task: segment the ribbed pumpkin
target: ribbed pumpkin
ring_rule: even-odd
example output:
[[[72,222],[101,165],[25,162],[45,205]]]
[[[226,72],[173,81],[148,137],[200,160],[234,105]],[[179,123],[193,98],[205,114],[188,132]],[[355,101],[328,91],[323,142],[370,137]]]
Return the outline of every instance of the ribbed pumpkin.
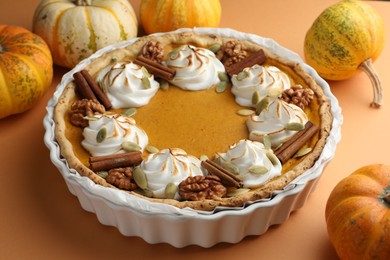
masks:
[[[331,193],[327,202],[325,215],[329,237],[331,242],[335,248],[337,253],[341,259],[390,259],[390,166],[384,165],[368,165],[357,170],[345,178],[337,184]]]
[[[41,36],[48,44],[52,52],[54,63],[61,66],[72,68],[78,63],[100,49],[108,45],[135,37],[137,35],[138,23],[133,9],[128,0],[43,0],[38,6],[35,12],[33,20],[33,32]]]
[[[371,79],[374,89],[374,100],[372,105],[376,107],[380,106],[382,102],[382,96],[381,83],[377,74],[372,64],[379,56],[384,48],[385,40],[384,25],[382,17],[369,5],[361,1],[351,0],[344,0],[325,9],[314,22],[306,35],[304,43],[304,54],[307,63],[316,69],[319,74],[324,78],[330,80],[343,80],[351,77],[361,70],[365,71]]]
[[[142,0],[140,7],[140,17],[142,25],[146,33],[165,32],[175,30],[181,28],[204,27],[218,27],[221,17],[221,6],[219,0]]]
[[[53,76],[53,65],[50,51],[46,43],[39,36],[34,34],[26,29],[16,26],[0,25],[0,119],[10,115],[24,112],[31,108],[43,95],[51,84]]]

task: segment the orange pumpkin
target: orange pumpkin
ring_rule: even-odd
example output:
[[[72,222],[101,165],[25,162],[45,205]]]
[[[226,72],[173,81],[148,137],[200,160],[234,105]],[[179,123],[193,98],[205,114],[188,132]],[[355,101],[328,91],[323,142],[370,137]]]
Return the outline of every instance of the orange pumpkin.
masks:
[[[43,95],[51,84],[53,76],[53,68],[52,57],[49,49],[45,42],[37,35],[23,28],[15,26],[0,25],[0,119],[10,115],[23,112],[31,108]]]
[[[142,0],[140,7],[140,17],[142,25],[146,33],[165,32],[175,30],[181,28],[204,27],[218,27],[221,17],[221,6],[219,0]]]
[[[369,165],[359,169],[338,183],[331,193],[326,206],[326,220],[329,237],[331,242],[335,248],[337,253],[341,259],[390,259],[390,166],[384,165]]]

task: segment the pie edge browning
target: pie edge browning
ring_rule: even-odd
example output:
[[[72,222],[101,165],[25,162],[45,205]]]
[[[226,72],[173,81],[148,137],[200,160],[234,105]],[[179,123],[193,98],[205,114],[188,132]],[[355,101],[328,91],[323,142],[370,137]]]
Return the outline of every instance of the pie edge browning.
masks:
[[[170,199],[165,199],[149,198],[134,192],[128,192],[136,197],[140,197],[149,201],[167,204],[180,208],[184,208],[188,207],[197,210],[203,210],[207,211],[214,210],[217,206],[230,207],[242,207],[245,203],[267,198],[276,190],[281,190],[289,183],[302,174],[308,169],[312,167],[322,152],[331,129],[333,118],[330,109],[330,102],[325,96],[322,89],[311,76],[307,74],[299,63],[295,62],[287,61],[280,57],[275,56],[272,52],[257,44],[244,40],[239,40],[251,51],[255,51],[261,49],[265,51],[267,57],[292,69],[314,92],[319,105],[318,109],[321,121],[318,140],[310,153],[304,157],[302,161],[291,170],[285,172],[282,176],[268,182],[260,187],[234,197],[221,198],[220,200],[182,201]],[[222,37],[216,35],[202,34],[198,34],[190,32],[170,34],[165,34],[161,36],[147,36],[140,38],[132,44],[124,48],[111,51],[105,53],[87,65],[85,69],[93,75],[109,64],[114,57],[120,60],[128,56],[135,57],[141,49],[144,44],[151,39],[159,40],[163,45],[174,43],[178,45],[191,43],[198,44],[202,46],[209,46],[217,42],[221,44],[230,40],[235,40],[234,38]],[[67,161],[69,168],[73,168],[81,175],[87,177],[97,184],[107,187],[118,189],[116,187],[108,183],[101,177],[94,173],[77,158],[73,150],[71,142],[65,137],[66,125],[64,118],[70,107],[69,103],[75,96],[75,86],[72,81],[65,88],[54,109],[55,137],[59,145],[61,154]]]

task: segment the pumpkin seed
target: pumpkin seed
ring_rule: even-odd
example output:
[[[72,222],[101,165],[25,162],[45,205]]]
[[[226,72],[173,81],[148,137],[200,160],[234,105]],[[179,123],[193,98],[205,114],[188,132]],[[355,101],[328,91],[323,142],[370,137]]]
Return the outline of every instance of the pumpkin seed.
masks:
[[[248,168],[248,172],[255,175],[262,175],[268,172],[268,170],[265,166],[261,165],[253,165]]]
[[[199,156],[200,161],[205,161],[209,159],[207,155],[200,155],[200,158]]]
[[[160,89],[164,90],[168,90],[169,86],[169,85],[168,81],[162,80],[160,82]]]
[[[226,170],[236,175],[239,175],[239,168],[237,166],[230,162],[224,159],[220,156],[216,157],[214,160],[215,164],[216,163]]]
[[[237,166],[232,163],[225,160],[223,161],[222,162],[221,166],[228,171],[236,175],[239,175],[240,174],[239,169]]]
[[[255,111],[248,109],[240,109],[242,110],[238,110],[237,113],[238,115],[245,116],[249,116],[255,113]]]
[[[144,172],[140,167],[136,167],[133,172],[133,177],[135,182],[138,186],[140,188],[143,190],[147,189],[147,185],[148,186],[146,174]]]
[[[142,86],[146,89],[152,88],[151,87],[151,85],[148,77],[147,76],[143,76],[141,79]]]
[[[218,72],[218,76],[219,80],[225,82],[229,82],[229,78],[226,72],[220,71],[222,72]]]
[[[96,136],[96,142],[99,143],[103,142],[105,139],[107,135],[107,129],[103,127],[104,128],[101,128],[98,132]]]
[[[111,59],[111,62],[117,62],[117,57],[113,56]]]
[[[138,193],[146,197],[151,198],[153,197],[153,193],[150,189],[146,188],[147,189],[140,189],[136,190],[137,192]]]
[[[134,116],[136,114],[137,110],[136,108],[130,108],[126,109],[126,110],[122,112],[122,114],[128,117]]]
[[[311,152],[312,150],[312,148],[310,147],[306,147],[308,148],[303,148],[298,151],[294,156],[295,157],[301,157]]]
[[[248,73],[246,71],[242,71],[238,73],[236,77],[237,80],[240,81],[241,81],[248,77]]]
[[[247,192],[251,190],[247,188],[238,188],[233,190],[232,190],[227,193],[227,196],[230,197],[238,196]]]
[[[121,147],[125,150],[129,152],[141,151],[139,150],[143,149],[136,143],[129,141],[125,141],[121,143]]]
[[[102,81],[98,81],[97,83],[100,89],[107,95],[107,87],[105,87]]]
[[[270,149],[272,145],[271,142],[271,138],[266,134],[264,135],[263,136],[263,142],[265,149]]]
[[[221,44],[217,43],[212,45],[208,48],[208,49],[214,53],[217,53],[221,48]]]
[[[263,110],[268,108],[270,101],[268,97],[266,97],[264,98],[256,104],[256,114],[259,115]]]
[[[279,160],[274,153],[268,151],[267,153],[266,151],[266,155],[267,157],[274,166],[278,165],[279,164]]]
[[[260,96],[259,91],[255,90],[257,91],[254,91],[252,95],[252,99],[251,101],[253,105],[259,104],[258,103],[260,100]]]
[[[181,49],[182,48],[178,47],[173,49],[169,52],[169,55],[168,53],[169,58],[173,59],[177,58],[178,55]]]
[[[284,143],[281,143],[277,145],[274,149],[274,151],[278,150],[283,144]]]
[[[108,171],[100,171],[95,173],[97,174],[97,175],[105,179],[108,175]]]
[[[226,81],[222,81],[218,83],[215,90],[217,93],[221,93],[225,91],[227,87],[227,83]]]
[[[292,122],[287,124],[284,127],[286,130],[297,131],[303,130],[305,126],[303,126],[305,125],[299,122]]]
[[[144,148],[150,153],[156,153],[160,150],[159,149],[153,146],[149,145]]]
[[[90,121],[96,121],[100,118],[93,116],[84,116],[83,119]]]
[[[147,69],[143,66],[141,68],[142,74],[143,72],[144,77],[148,77],[147,78],[151,77],[151,76]]]
[[[165,188],[165,198],[169,199],[173,199],[174,198],[178,188],[174,183],[171,182],[167,184]]]

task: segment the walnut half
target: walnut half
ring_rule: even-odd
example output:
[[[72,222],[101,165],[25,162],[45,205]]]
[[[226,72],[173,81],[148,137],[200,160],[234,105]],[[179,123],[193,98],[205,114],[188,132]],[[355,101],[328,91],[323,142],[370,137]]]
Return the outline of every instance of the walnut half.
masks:
[[[302,109],[303,109],[309,105],[314,96],[314,91],[308,88],[304,88],[300,85],[294,85],[296,86],[291,86],[291,88],[285,90],[282,94],[282,100],[283,100],[288,103],[291,103],[298,106]]]
[[[121,189],[126,190],[134,190],[138,187],[134,181],[132,175],[133,171],[132,168],[128,167],[123,167],[125,168],[116,168],[109,170],[106,179],[107,182]]]
[[[216,54],[217,58],[221,60],[225,67],[228,67],[244,59],[248,56],[248,53],[244,46],[240,43],[236,41],[227,41],[222,47]]]
[[[199,176],[189,177],[182,181],[179,185],[179,193],[182,198],[186,200],[190,200],[195,201],[208,199],[218,200],[227,194],[227,190],[221,183],[219,177],[211,175],[205,176]]]
[[[70,116],[70,122],[74,125],[80,127],[84,127],[88,126],[88,120],[84,119],[85,116],[92,116],[95,114],[101,114],[105,113],[105,109],[103,105],[101,105],[97,100],[81,99],[83,100],[78,100],[72,103],[71,107]]]

